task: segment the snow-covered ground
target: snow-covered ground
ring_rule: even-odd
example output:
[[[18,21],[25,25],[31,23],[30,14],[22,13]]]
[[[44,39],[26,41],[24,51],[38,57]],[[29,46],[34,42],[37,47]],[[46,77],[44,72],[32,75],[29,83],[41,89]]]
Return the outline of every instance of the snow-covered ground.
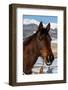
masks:
[[[48,73],[57,73],[57,59],[54,60],[51,66],[47,66],[44,62],[44,66],[43,63],[43,59],[40,57],[39,57],[32,70],[33,74],[39,74],[39,72],[42,65],[43,67],[43,73],[47,74]]]

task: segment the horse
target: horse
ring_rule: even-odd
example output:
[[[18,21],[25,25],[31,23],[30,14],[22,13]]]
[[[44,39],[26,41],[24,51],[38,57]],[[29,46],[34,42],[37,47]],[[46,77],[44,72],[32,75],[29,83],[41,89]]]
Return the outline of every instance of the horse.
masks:
[[[50,66],[54,60],[54,55],[51,48],[51,39],[52,41],[50,34],[49,35],[50,27],[50,23],[48,23],[48,24],[44,29],[43,24],[41,21],[36,32],[32,35],[27,38],[25,38],[27,39],[23,41],[23,72],[26,74],[32,74],[32,69],[37,60],[39,56],[41,56],[46,64],[46,65]]]

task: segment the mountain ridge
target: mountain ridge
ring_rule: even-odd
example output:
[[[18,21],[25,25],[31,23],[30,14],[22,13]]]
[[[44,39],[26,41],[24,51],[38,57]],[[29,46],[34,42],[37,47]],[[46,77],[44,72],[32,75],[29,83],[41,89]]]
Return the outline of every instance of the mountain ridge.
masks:
[[[36,24],[38,27],[40,23],[41,22],[34,19],[24,19],[23,22],[24,25],[35,24]],[[53,29],[57,28],[57,24],[52,22],[49,22],[51,26],[52,30]],[[46,23],[43,23],[43,26],[46,27],[48,23],[44,24]]]

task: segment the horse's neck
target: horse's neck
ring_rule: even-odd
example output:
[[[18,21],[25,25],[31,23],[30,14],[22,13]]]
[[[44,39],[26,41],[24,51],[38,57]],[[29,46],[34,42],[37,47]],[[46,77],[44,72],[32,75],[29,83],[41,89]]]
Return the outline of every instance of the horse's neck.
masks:
[[[39,50],[38,46],[37,41],[35,38],[34,41],[35,42],[34,45],[35,53],[38,57],[39,55]]]
[[[37,44],[36,38],[33,38],[32,42],[31,40],[32,47],[32,51],[31,49],[32,52],[31,53],[33,54],[32,58],[33,56],[33,60],[32,64],[36,64],[34,63],[36,62],[38,57],[39,57],[39,52]]]
[[[24,51],[29,51],[29,52],[28,55],[29,53],[30,64],[33,66],[37,60],[37,59],[39,56],[39,51],[37,43],[37,37],[36,36],[33,36],[29,37],[25,42],[24,40],[24,44],[23,47]]]

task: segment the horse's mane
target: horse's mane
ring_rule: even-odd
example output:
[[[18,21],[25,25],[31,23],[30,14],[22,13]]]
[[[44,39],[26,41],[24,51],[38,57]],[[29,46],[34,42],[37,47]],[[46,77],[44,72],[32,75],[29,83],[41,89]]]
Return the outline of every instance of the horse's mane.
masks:
[[[23,46],[24,46],[28,45],[31,41],[36,35],[37,34],[34,34],[26,38],[25,39],[23,42]]]

